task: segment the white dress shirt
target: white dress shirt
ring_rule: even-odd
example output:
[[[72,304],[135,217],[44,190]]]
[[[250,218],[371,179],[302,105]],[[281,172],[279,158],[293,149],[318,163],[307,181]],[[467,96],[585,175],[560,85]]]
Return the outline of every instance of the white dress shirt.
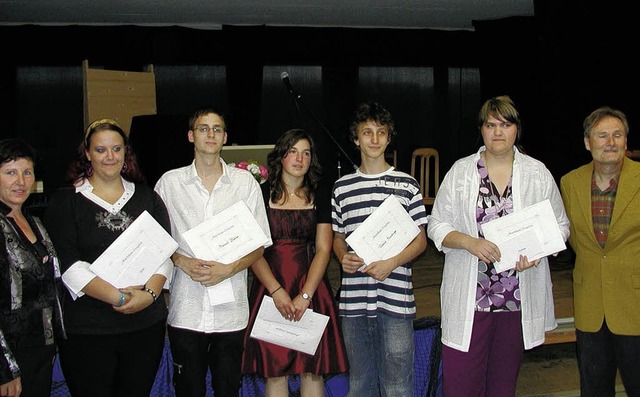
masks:
[[[165,202],[171,219],[172,236],[179,244],[178,253],[190,257],[194,257],[185,241],[181,238],[181,234],[241,200],[246,204],[269,240],[265,247],[272,245],[266,212],[259,184],[248,171],[229,166],[220,158],[223,168],[223,173],[211,192],[206,189],[197,173],[194,160],[191,165],[168,171],[157,182],[155,190]],[[212,306],[209,300],[206,287],[192,279],[180,269],[175,266],[170,292],[168,324],[174,327],[209,333],[214,332],[229,332],[244,329],[248,325],[249,309],[247,290],[247,270],[242,270],[231,277],[235,301]]]

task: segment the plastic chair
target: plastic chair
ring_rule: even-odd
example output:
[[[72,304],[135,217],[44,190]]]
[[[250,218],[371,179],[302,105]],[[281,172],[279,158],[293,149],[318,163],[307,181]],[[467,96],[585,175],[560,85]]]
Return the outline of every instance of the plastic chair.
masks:
[[[411,166],[411,174],[419,183],[420,187],[420,191],[423,197],[423,203],[426,205],[433,205],[440,184],[439,175],[439,155],[437,150],[433,148],[418,148],[413,151]],[[433,160],[433,173],[431,170],[431,163]],[[416,168],[416,162],[418,165]],[[433,191],[431,190],[433,185]],[[431,182],[433,178],[433,183]]]

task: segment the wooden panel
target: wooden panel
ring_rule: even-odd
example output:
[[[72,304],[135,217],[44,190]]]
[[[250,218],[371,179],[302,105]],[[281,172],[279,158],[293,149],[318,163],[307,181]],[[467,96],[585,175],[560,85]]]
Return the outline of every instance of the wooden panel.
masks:
[[[558,343],[576,342],[575,328],[573,318],[568,318],[566,319],[557,319],[558,324],[557,328],[551,331],[546,332],[545,336],[545,340],[544,344],[547,345]]]
[[[127,134],[130,130],[132,117],[140,115],[152,115],[157,114],[155,77],[152,64],[148,67],[150,71],[146,72],[119,71],[113,70],[90,69],[86,59],[83,63],[84,117],[84,124],[87,125],[95,120],[103,118],[112,118],[119,122]]]

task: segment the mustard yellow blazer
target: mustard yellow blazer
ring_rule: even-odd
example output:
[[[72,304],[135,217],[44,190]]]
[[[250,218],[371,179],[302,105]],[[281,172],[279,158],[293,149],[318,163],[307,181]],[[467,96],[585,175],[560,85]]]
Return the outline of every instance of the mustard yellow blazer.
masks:
[[[601,248],[594,235],[591,211],[591,180],[593,169],[593,161],[568,173],[561,178],[561,190],[566,211],[571,223],[569,242],[576,254],[575,268],[573,274],[574,304],[574,316],[576,328],[581,331],[594,332],[599,330],[605,318],[609,328],[613,333],[621,335],[640,335],[640,164],[625,157],[620,177],[606,244]]]

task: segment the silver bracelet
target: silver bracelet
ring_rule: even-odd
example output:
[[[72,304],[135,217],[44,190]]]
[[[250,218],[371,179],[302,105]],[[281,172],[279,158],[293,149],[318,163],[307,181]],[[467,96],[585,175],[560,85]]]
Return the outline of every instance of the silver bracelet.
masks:
[[[119,301],[115,306],[115,307],[119,307],[123,306],[126,300],[126,296],[124,292],[121,292],[121,296]]]

